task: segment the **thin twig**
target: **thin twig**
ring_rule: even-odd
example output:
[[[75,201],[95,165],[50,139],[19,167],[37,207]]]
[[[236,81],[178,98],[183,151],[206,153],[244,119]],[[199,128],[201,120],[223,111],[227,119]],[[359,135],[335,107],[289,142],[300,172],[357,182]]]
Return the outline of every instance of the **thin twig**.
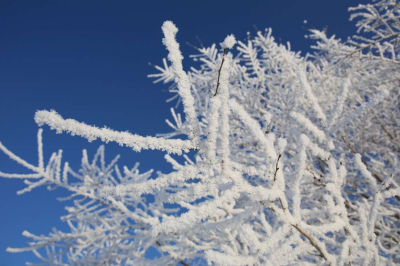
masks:
[[[327,262],[327,258],[324,253],[321,249],[316,242],[315,243],[311,236],[304,232],[301,228],[296,225],[294,225],[292,224],[293,227],[297,229],[300,233],[308,239],[312,246],[313,246],[317,249],[323,259],[324,258]]]
[[[219,86],[220,84],[219,79],[220,81],[220,75],[223,64],[225,60],[225,56],[227,49],[226,47],[223,52],[223,56],[222,60],[221,65],[218,72],[218,77],[216,90],[214,96],[215,97],[217,95]]]
[[[315,247],[320,254],[322,258],[324,258],[327,262],[328,260],[326,256],[322,250],[318,245],[312,238],[312,237],[302,230],[298,225],[292,224],[291,225],[299,231],[303,236],[307,238],[313,247]],[[272,210],[274,212],[276,212],[276,210],[271,206],[267,207]]]
[[[185,263],[185,262],[181,260],[180,259],[179,264],[181,264],[185,266],[189,266],[189,264]],[[161,247],[163,245],[157,240],[156,239],[156,244]]]
[[[318,181],[322,186],[326,186],[326,184],[322,181],[320,177],[318,177],[313,171],[312,172],[308,166],[307,167],[306,169],[313,175],[314,179]],[[321,176],[322,178],[322,175]]]
[[[282,201],[280,197],[279,198],[279,202],[280,200],[281,207],[283,211],[286,211],[286,208],[284,206]]]
[[[199,43],[201,48],[204,48],[204,46],[199,37],[196,35],[196,39],[197,39]]]
[[[253,26],[257,32],[261,32],[260,31],[256,25],[254,24]]]
[[[282,155],[280,154],[279,154],[276,164],[276,169],[274,175],[274,181],[276,181],[276,176],[279,169],[278,164],[280,159]]]
[[[199,48],[192,44],[188,42],[186,42],[187,45],[195,49],[196,50],[201,50]]]
[[[306,252],[309,254],[314,256],[323,257],[319,254],[315,254],[308,251]]]

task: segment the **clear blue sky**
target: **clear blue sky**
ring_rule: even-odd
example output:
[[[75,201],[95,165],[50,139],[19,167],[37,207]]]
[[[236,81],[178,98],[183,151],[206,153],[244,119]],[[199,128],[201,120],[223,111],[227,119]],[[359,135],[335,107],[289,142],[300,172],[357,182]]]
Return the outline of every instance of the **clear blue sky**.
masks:
[[[169,95],[162,84],[153,85],[146,75],[155,72],[147,63],[160,64],[167,53],[161,42],[162,37],[161,26],[164,20],[173,20],[180,30],[177,37],[185,57],[184,68],[188,69],[191,63],[187,56],[195,51],[184,43],[187,41],[196,44],[196,34],[207,47],[215,42],[219,43],[229,34],[233,33],[239,39],[244,40],[248,31],[254,33],[254,23],[260,30],[271,26],[276,39],[291,43],[293,50],[308,52],[311,41],[303,38],[306,33],[305,26],[321,29],[328,26],[328,33],[345,38],[355,32],[354,24],[348,21],[347,7],[359,4],[354,0],[343,0],[329,1],[325,0],[247,1],[190,1],[85,0],[36,0],[0,0],[0,141],[27,161],[36,162],[36,137],[37,127],[33,120],[34,111],[42,109],[54,109],[65,118],[72,118],[99,126],[106,126],[118,130],[126,130],[143,135],[151,135],[170,131],[164,120],[171,117],[169,111],[171,105],[165,102]],[[24,187],[22,181],[0,179],[0,266],[24,265],[25,261],[37,261],[32,253],[10,254],[5,252],[6,247],[25,247],[27,239],[20,235],[24,229],[36,234],[47,234],[53,227],[68,230],[58,217],[66,213],[63,203],[57,202],[56,197],[64,195],[63,191],[50,192],[42,188],[21,196],[16,196],[16,191]],[[81,138],[57,134],[45,127],[44,144],[46,159],[59,148],[64,150],[64,157],[73,167],[79,165],[82,149],[87,148],[91,157],[101,142],[89,143]],[[138,154],[127,148],[122,148],[114,144],[105,146],[108,159],[121,153],[121,165],[132,165],[139,160],[143,171],[153,168],[157,170],[170,171],[160,152],[147,152]],[[0,172],[23,172],[22,168],[0,153]],[[304,20],[309,21],[307,25],[302,24]]]

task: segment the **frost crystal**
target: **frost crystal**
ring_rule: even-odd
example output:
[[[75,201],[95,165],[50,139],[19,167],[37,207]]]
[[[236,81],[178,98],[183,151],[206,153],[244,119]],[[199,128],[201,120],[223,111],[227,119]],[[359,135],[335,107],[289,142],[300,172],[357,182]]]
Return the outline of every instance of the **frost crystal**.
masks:
[[[232,47],[236,44],[236,40],[233,34],[232,34],[230,35],[229,35],[225,38],[224,43],[223,41],[220,45],[222,49],[229,49],[234,48]]]

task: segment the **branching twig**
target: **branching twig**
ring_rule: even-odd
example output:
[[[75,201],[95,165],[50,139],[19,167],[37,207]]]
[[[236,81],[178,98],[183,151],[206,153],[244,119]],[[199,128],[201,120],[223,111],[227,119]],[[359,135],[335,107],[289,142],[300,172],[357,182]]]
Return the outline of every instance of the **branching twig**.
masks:
[[[354,50],[356,51],[351,52],[337,62],[335,65],[338,65],[347,59],[352,57],[355,54],[361,54],[363,50],[368,49],[372,49],[373,46],[386,40],[392,38],[396,37],[397,38],[399,37],[400,33],[396,33],[398,34],[393,34],[389,36],[387,36],[373,42],[370,42],[368,45],[362,46],[360,43],[359,47],[361,48]],[[391,60],[390,62],[398,64],[400,62]]]

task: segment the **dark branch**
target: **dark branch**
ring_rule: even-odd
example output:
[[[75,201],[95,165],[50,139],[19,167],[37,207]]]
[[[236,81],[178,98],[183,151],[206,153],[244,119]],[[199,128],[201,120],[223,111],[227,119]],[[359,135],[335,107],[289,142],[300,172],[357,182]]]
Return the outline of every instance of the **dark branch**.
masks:
[[[279,161],[282,155],[280,154],[279,154],[276,164],[276,169],[274,175],[274,181],[276,181],[276,176],[279,169],[278,166]]]
[[[218,77],[216,90],[214,96],[215,97],[217,95],[219,86],[220,84],[220,76],[221,70],[225,60],[225,56],[227,49],[226,47],[223,52],[223,57],[221,65],[218,72]]]

